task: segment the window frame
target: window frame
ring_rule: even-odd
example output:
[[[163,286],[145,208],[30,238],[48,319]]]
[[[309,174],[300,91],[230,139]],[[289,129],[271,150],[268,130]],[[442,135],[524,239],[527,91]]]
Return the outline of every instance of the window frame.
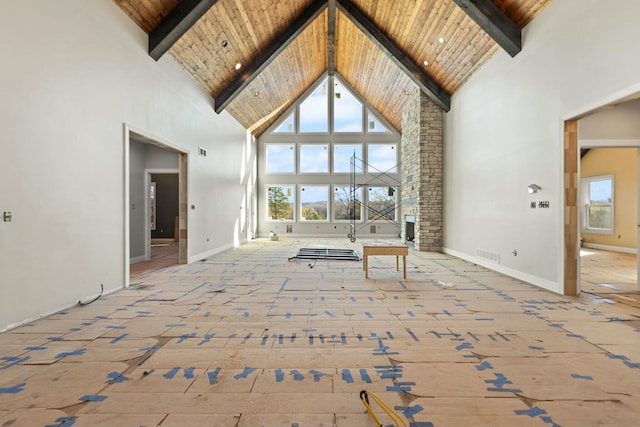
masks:
[[[370,185],[366,187],[366,199],[365,203],[366,209],[365,218],[366,216],[366,221],[373,223],[380,222],[399,222],[398,216],[399,214],[398,196],[399,192],[399,186],[395,185]],[[393,188],[394,193],[392,206],[393,208],[393,218],[389,218],[385,216],[378,218],[372,218],[370,203],[371,205],[371,191],[375,188]],[[375,213],[372,215],[380,215],[379,213]]]
[[[355,173],[360,174],[364,173],[364,162],[362,158],[366,143],[352,142],[354,143],[331,143],[331,156],[330,160],[331,166],[331,174],[351,174],[350,165],[350,161],[351,155],[349,158],[349,170],[345,172],[343,171],[336,171],[336,157],[335,152],[336,148],[343,147],[360,147],[359,157],[356,152],[356,163],[357,163]]]
[[[581,230],[586,233],[613,235],[615,230],[615,184],[614,175],[610,174],[606,175],[603,175],[581,178],[582,200],[582,225]],[[611,181],[611,199],[610,203],[606,204],[599,203],[595,204],[591,202],[591,197],[590,184],[598,181]],[[589,220],[590,216],[590,208],[593,206],[611,206],[611,220],[610,227],[602,228],[592,227]]]
[[[354,219],[346,218],[348,219],[336,219],[336,209],[337,205],[335,196],[337,188],[344,188],[350,193],[351,190],[348,184],[345,185],[335,184],[332,187],[332,195],[331,199],[332,203],[331,211],[331,221],[335,223],[351,223],[349,222],[362,223],[364,220],[364,216],[365,206],[363,198],[363,194],[364,192],[361,186],[356,187],[354,190],[359,193],[359,199],[358,199],[360,207],[359,217]],[[348,194],[350,199],[351,194]]]
[[[297,220],[296,210],[297,202],[297,184],[266,184],[264,188],[265,190],[266,219],[266,222],[271,223],[295,223]],[[292,196],[286,196],[289,197],[293,197],[291,204],[292,208],[291,209],[292,215],[292,219],[274,219],[270,217],[269,188],[275,188],[277,187],[292,188]]]
[[[306,184],[302,185],[298,185],[298,212],[299,224],[310,223],[326,223],[330,222],[331,216],[331,206],[329,193],[330,189],[330,184]],[[325,188],[326,218],[324,219],[308,219],[304,218],[303,213],[303,208],[302,193],[305,189],[310,187],[317,188]]]
[[[297,174],[297,148],[295,143],[265,143],[265,174],[271,175],[280,174],[294,175]],[[293,171],[269,171],[269,148],[274,146],[278,146],[289,147],[293,153],[293,157],[292,161]]]
[[[398,149],[399,143],[389,142],[374,142],[366,144],[366,172],[370,174],[395,174],[400,173],[399,168],[399,158]],[[373,165],[370,156],[370,149],[377,146],[392,146],[395,154],[394,160],[392,168],[384,169],[379,169],[377,166]]]
[[[331,169],[330,165],[331,149],[331,144],[327,142],[320,143],[297,143],[298,153],[298,163],[297,165],[298,175],[328,175]],[[326,170],[324,171],[307,171],[303,170],[302,164],[303,160],[303,156],[302,152],[304,147],[324,147],[326,152],[326,164],[325,162]]]

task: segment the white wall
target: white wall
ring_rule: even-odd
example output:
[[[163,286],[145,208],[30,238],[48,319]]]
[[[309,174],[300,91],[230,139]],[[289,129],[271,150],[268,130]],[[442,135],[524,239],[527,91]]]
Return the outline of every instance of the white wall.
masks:
[[[254,146],[241,125],[226,113],[215,115],[211,100],[168,54],[156,62],[147,55],[147,36],[110,0],[31,0],[27,2],[0,0],[0,55],[3,64],[0,68],[0,210],[13,212],[13,222],[0,222],[0,329],[76,303],[80,299],[97,294],[102,282],[106,291],[123,287],[128,264],[125,248],[128,244],[125,211],[125,156],[123,124],[168,142],[188,153],[189,199],[198,209],[189,212],[189,259],[193,260],[243,240],[237,225],[241,222],[240,206],[250,172],[246,166],[256,151],[245,151]],[[209,155],[205,158],[197,155],[197,146],[206,147]]]
[[[445,251],[558,292],[563,290],[563,121],[609,101],[614,94],[627,95],[640,89],[640,57],[638,53],[640,1],[634,0],[616,0],[615,5],[599,0],[554,0],[523,30],[523,51],[513,59],[501,50],[453,96],[451,110],[445,117]],[[486,262],[476,257],[476,248],[499,252],[500,264]],[[550,209],[529,209],[532,201],[550,201]],[[527,186],[532,183],[540,185],[543,189],[536,195],[527,195]]]

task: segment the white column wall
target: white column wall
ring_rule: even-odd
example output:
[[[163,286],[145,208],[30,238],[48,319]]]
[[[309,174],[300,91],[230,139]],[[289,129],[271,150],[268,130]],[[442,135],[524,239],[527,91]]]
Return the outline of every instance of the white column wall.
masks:
[[[557,292],[563,290],[563,226],[564,222],[563,143],[563,122],[599,105],[640,90],[640,25],[636,22],[640,12],[640,2],[633,0],[618,0],[614,3],[597,0],[554,0],[523,30],[523,50],[514,59],[501,50],[452,97],[452,110],[445,115],[445,251]],[[500,264],[477,257],[477,248],[500,254]],[[531,201],[550,201],[550,209],[530,209]],[[527,186],[534,182],[543,188],[536,196],[527,194]]]
[[[106,291],[122,287],[127,269],[125,230],[125,163],[124,124],[188,152],[189,200],[197,209],[189,210],[189,260],[194,260],[245,239],[240,233],[241,209],[253,152],[247,153],[245,147],[253,147],[245,129],[227,113],[215,114],[212,100],[181,68],[169,54],[157,62],[147,55],[147,37],[112,0],[34,0],[24,1],[0,0],[0,59],[0,130],[0,212],[12,211],[12,222],[0,222],[0,329],[46,314],[98,293],[102,282]],[[208,149],[208,157],[197,156],[198,146]]]

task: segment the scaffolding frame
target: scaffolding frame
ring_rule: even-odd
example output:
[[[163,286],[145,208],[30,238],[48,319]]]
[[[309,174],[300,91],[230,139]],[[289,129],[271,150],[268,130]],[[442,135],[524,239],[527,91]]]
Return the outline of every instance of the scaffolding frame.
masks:
[[[350,230],[347,236],[351,242],[355,242],[357,231],[361,230],[374,221],[382,219],[393,224],[400,225],[400,222],[395,218],[399,216],[397,209],[400,205],[399,197],[396,193],[395,202],[391,207],[392,211],[395,212],[394,219],[388,218],[389,208],[382,211],[371,207],[371,202],[367,205],[357,198],[357,190],[366,186],[388,187],[390,188],[397,187],[398,192],[402,182],[390,175],[390,171],[393,169],[399,170],[401,163],[398,163],[385,171],[379,169],[367,162],[357,157],[354,152],[350,160],[349,208]],[[367,170],[374,169],[379,175],[361,184],[357,183],[356,174],[358,172],[357,161],[362,166],[358,169],[365,173],[365,166]],[[356,206],[360,206],[361,218],[359,222],[356,218]],[[380,178],[389,180],[381,183],[377,182]],[[368,219],[372,211],[375,218]],[[358,222],[362,223],[358,228]]]

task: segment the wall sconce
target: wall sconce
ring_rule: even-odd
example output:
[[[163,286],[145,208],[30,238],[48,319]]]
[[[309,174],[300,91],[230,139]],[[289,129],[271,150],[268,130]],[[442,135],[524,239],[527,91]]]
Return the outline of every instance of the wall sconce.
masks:
[[[533,194],[539,192],[537,191],[542,189],[542,188],[536,184],[530,184],[528,187],[528,192],[529,194]]]

